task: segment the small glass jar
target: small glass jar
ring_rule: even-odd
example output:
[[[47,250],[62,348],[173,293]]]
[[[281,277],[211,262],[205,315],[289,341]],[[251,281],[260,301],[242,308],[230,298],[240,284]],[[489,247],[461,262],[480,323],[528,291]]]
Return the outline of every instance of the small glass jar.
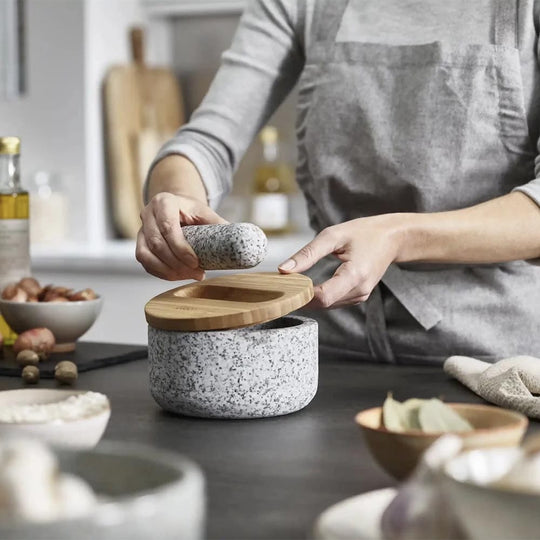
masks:
[[[32,245],[43,245],[60,244],[67,239],[67,219],[68,205],[61,176],[43,171],[39,171],[33,175],[31,186],[30,206],[31,224],[30,236]]]

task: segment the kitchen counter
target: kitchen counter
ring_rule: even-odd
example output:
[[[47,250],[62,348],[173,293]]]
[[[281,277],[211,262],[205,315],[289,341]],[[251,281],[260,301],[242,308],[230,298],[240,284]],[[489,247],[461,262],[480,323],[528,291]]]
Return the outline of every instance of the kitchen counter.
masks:
[[[345,498],[371,490],[395,485],[394,481],[379,468],[369,454],[359,429],[354,424],[354,414],[360,410],[381,404],[390,389],[396,398],[443,396],[445,400],[463,402],[483,402],[480,398],[446,376],[440,367],[393,366],[357,363],[334,357],[322,357],[320,365],[320,385],[318,395],[307,408],[296,414],[271,419],[235,421],[194,419],[175,416],[161,411],[149,394],[147,380],[147,366],[144,360],[81,374],[77,387],[103,392],[109,396],[112,404],[112,416],[104,438],[149,444],[179,452],[190,457],[201,466],[207,479],[208,497],[208,537],[218,539],[308,539],[315,519],[325,508]],[[1,377],[0,390],[21,387],[19,379]],[[54,381],[41,381],[41,387],[55,386]],[[539,423],[533,422],[529,430],[540,431]]]

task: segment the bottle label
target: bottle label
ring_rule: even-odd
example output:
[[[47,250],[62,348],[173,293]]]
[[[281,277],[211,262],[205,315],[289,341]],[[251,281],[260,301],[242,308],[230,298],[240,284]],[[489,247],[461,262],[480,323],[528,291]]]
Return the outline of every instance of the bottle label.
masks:
[[[289,200],[287,195],[283,193],[271,193],[267,194],[256,194],[253,201],[253,222],[264,230],[275,230],[285,228],[288,224],[288,220]]]
[[[10,283],[15,282],[26,276],[31,275],[30,264],[29,241],[29,219],[0,219],[0,290]]]

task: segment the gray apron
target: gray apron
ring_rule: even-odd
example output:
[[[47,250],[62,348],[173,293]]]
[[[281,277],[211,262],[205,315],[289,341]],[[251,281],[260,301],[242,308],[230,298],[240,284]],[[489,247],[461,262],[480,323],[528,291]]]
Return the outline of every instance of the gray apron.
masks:
[[[297,178],[308,204],[312,227],[318,232],[331,225],[361,217],[392,212],[436,212],[467,207],[508,193],[534,177],[534,146],[529,135],[523,97],[517,31],[517,0],[495,0],[493,43],[452,45],[440,42],[399,46],[357,42],[335,42],[349,0],[320,0],[316,3],[311,46],[307,47],[306,67],[300,80],[297,128],[300,142]],[[322,345],[367,360],[390,363],[440,362],[452,354],[466,354],[491,361],[512,354],[540,354],[540,268],[524,261],[495,265],[391,265],[365,305],[310,314],[319,319]],[[334,258],[326,258],[309,273],[317,284],[329,278],[340,263]]]

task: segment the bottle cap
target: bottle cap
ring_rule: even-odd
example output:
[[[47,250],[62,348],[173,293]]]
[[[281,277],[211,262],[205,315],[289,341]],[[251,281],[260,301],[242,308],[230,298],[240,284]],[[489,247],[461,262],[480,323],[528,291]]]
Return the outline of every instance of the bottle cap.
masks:
[[[10,136],[0,137],[0,154],[7,155],[18,155],[20,152],[20,140],[18,137]]]
[[[278,131],[276,127],[272,126],[266,126],[261,130],[260,137],[261,141],[265,144],[273,144],[277,143],[278,139]]]

